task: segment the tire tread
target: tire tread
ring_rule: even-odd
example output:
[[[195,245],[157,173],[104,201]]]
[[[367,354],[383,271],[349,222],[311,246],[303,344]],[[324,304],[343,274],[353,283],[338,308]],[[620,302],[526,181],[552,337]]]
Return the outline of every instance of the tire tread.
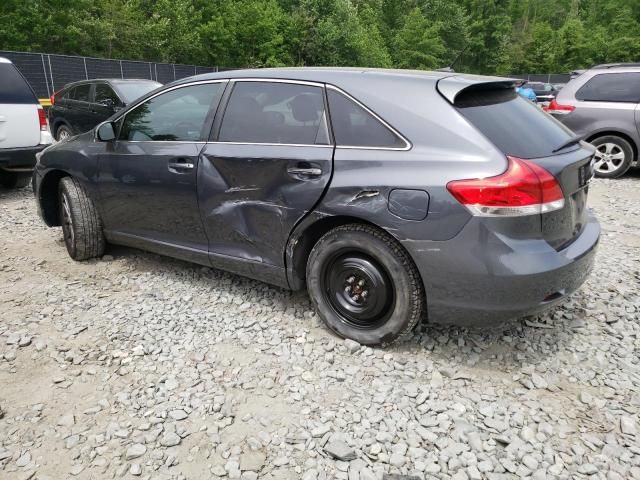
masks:
[[[86,193],[83,187],[78,180],[72,177],[63,177],[60,183],[60,189],[67,193],[70,203],[70,208],[73,219],[75,247],[74,252],[68,251],[73,259],[80,261],[101,256],[104,252],[105,248],[105,241],[102,229],[102,225],[96,208],[92,201]]]

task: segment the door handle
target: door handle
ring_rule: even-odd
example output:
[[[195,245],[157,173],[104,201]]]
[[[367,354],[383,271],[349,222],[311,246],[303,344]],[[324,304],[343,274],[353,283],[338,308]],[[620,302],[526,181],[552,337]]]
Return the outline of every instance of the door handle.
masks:
[[[186,172],[194,169],[194,164],[185,159],[176,159],[178,160],[168,162],[168,169],[173,173],[188,173]]]
[[[322,176],[322,169],[317,167],[291,167],[287,169],[288,174],[294,175],[315,176]]]

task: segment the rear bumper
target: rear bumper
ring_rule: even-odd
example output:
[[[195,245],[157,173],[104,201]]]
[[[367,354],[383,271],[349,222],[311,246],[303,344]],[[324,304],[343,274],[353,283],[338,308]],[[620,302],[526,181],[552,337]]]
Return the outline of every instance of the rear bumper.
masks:
[[[0,149],[0,170],[16,172],[23,172],[30,174],[36,163],[36,154],[41,151],[49,145],[45,144],[41,144],[36,146],[30,147],[18,148]]]
[[[591,271],[600,234],[600,225],[594,216],[589,212],[585,226],[577,239],[564,250],[556,251],[543,239],[524,240],[512,238],[485,228],[481,219],[474,217],[456,237],[446,242],[409,242],[405,245],[414,259],[422,276],[425,287],[430,322],[464,325],[486,325],[541,312],[557,304],[582,285]]]

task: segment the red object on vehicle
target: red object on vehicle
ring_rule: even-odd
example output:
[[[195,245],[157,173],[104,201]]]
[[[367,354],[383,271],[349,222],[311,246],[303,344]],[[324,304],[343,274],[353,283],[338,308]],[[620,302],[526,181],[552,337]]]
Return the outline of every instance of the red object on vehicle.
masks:
[[[482,216],[518,216],[544,213],[564,208],[564,195],[560,186],[554,176],[545,169],[533,162],[514,157],[508,156],[508,168],[504,173],[493,177],[452,181],[447,184],[447,188],[452,195],[475,215]]]
[[[52,107],[55,103],[55,93],[50,96],[50,101]]]
[[[48,129],[48,123],[45,111],[41,105],[38,105],[37,107],[39,122],[41,132],[42,131],[47,131]]]
[[[544,110],[548,113],[552,113],[556,114],[565,115],[574,111],[576,107],[571,105],[559,104],[554,98]]]

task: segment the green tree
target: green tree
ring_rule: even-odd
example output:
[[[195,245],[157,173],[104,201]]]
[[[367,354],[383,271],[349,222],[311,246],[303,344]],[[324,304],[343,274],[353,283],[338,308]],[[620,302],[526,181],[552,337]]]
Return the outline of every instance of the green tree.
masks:
[[[395,37],[394,61],[397,67],[405,68],[431,69],[442,66],[442,60],[445,50],[442,40],[439,33],[439,26],[434,24],[423,15],[419,8],[415,8],[407,15],[404,25],[400,28]]]

